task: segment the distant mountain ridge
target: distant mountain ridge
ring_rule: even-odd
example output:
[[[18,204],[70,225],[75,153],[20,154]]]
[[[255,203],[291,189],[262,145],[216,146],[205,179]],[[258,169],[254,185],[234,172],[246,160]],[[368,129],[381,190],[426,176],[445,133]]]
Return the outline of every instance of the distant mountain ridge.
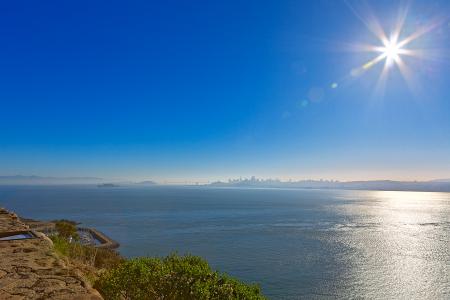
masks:
[[[74,184],[91,184],[102,185],[106,184],[123,185],[132,185],[151,186],[159,184],[155,181],[147,180],[138,182],[118,180],[112,181],[107,179],[96,177],[50,177],[31,175],[14,175],[10,176],[0,176],[0,185],[47,185]]]
[[[226,182],[216,181],[205,186],[222,187],[286,188],[321,189],[339,189],[362,190],[381,190],[404,191],[450,192],[450,179],[438,179],[427,181],[405,181],[383,180],[359,181],[316,180],[284,181],[276,179],[259,179],[255,177],[247,178],[231,179]],[[15,175],[11,176],[0,176],[0,185],[41,185],[82,184],[105,184],[105,179],[96,177],[47,177],[32,175]],[[112,184],[148,186],[158,185],[159,183],[149,180],[138,182],[112,182]]]
[[[12,176],[0,176],[0,184],[49,184],[68,184],[99,183],[104,180],[102,178],[92,177],[47,177],[32,175],[14,175]]]
[[[430,181],[433,182],[446,183],[450,183],[450,178],[448,179],[437,179]]]
[[[220,182],[220,181],[209,184],[210,186],[237,187],[258,187],[265,188],[269,187],[276,188],[288,188],[333,189],[373,190],[411,191],[449,192],[450,192],[450,180],[442,179],[427,181],[405,181],[383,180],[359,181],[348,181],[344,182],[331,180],[311,180],[289,181],[282,181],[275,179],[258,179],[254,177],[247,179],[231,179],[227,182]]]

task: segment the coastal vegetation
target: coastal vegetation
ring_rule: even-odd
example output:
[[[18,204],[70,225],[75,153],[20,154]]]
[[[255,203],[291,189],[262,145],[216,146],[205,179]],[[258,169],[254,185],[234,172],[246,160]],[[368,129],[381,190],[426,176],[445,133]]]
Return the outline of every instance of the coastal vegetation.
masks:
[[[144,257],[127,260],[114,250],[103,248],[98,248],[91,245],[84,245],[78,242],[75,223],[58,221],[55,227],[58,235],[51,236],[55,250],[80,269],[105,299],[143,299],[167,299],[171,300],[182,299],[191,300],[214,299],[218,300],[227,299],[248,299],[253,300],[265,299],[257,285],[249,285],[227,275],[213,270],[205,260],[199,257],[190,255],[180,256],[176,254],[171,254],[164,258],[152,257]]]
[[[77,230],[76,223],[72,221],[66,220],[56,220],[55,222],[54,220],[55,226],[55,228],[58,234],[58,236],[66,239],[70,239],[71,238],[77,240],[79,239],[78,231]]]
[[[107,299],[174,299],[190,299],[194,300],[211,299],[265,299],[257,285],[248,285],[226,275],[212,270],[207,262],[200,257],[188,255],[182,256],[172,254],[164,258],[145,257],[128,260],[119,266],[101,274],[94,287]]]
[[[74,263],[83,267],[94,267],[95,269],[88,272],[90,278],[96,277],[97,270],[104,269],[111,269],[121,264],[125,259],[117,252],[113,250],[104,248],[98,248],[88,245],[83,245],[74,241],[71,242],[66,238],[57,235],[51,237],[55,250],[60,254],[68,258]]]

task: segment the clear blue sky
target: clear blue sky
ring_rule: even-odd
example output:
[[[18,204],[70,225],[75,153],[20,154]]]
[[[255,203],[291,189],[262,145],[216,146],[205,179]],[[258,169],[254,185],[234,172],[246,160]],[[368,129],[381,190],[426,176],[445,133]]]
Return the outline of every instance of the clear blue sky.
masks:
[[[374,53],[347,51],[349,43],[378,43],[377,39],[358,17],[366,18],[364,10],[343,1],[79,1],[1,1],[0,6],[0,175],[97,176],[106,178],[204,181],[254,175],[259,177],[350,179],[426,179],[450,177],[450,23],[446,20],[407,46],[430,50],[427,59],[404,58],[415,78],[412,89],[395,66],[390,69],[383,96],[374,91],[383,63],[358,76],[350,76],[351,70],[367,62]],[[411,33],[438,17],[450,15],[450,1],[412,1],[404,27]],[[371,10],[388,33],[395,22],[399,5],[393,1],[371,1]]]

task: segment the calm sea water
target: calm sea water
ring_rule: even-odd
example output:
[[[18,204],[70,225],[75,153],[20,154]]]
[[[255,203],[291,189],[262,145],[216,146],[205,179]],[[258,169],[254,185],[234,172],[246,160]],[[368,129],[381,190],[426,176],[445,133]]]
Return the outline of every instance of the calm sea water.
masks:
[[[450,193],[358,191],[256,189],[221,189],[189,187],[107,188],[73,187],[0,187],[0,205],[17,212],[22,216],[40,219],[66,218],[80,221],[85,225],[97,228],[121,243],[120,252],[128,257],[147,255],[166,255],[173,251],[198,255],[206,258],[213,267],[249,282],[259,282],[266,295],[273,299],[331,298],[404,299],[450,299]]]

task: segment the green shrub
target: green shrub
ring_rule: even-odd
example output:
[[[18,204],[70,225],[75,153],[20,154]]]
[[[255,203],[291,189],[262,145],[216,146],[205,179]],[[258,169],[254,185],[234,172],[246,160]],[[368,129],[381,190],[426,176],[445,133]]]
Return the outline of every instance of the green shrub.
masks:
[[[183,299],[190,300],[215,299],[219,300],[226,299],[265,299],[261,294],[259,287],[255,285],[248,285],[226,275],[212,271],[208,263],[199,257],[187,255],[182,257],[172,254],[162,259],[158,258],[140,258],[129,260],[115,268],[102,274],[96,283],[95,288],[107,299],[131,299],[135,300],[148,299],[161,299],[170,300]]]
[[[59,236],[60,236],[67,239],[71,237],[76,240],[80,239],[79,238],[79,237],[76,226],[74,223],[66,221],[56,221],[55,224],[55,228]]]
[[[116,251],[110,249],[102,248],[94,248],[97,250],[94,263],[94,266],[98,268],[102,268],[109,269],[117,267],[126,260]]]
[[[58,236],[50,236],[51,240],[52,240],[54,249],[59,253],[65,256],[68,256],[70,250],[69,249],[71,246],[69,242],[65,239]]]
[[[66,239],[60,236],[52,236],[51,238],[53,242],[54,249],[61,254],[71,259],[75,260],[84,264],[93,266],[97,268],[104,269],[108,269],[116,267],[120,265],[124,260],[124,258],[120,256],[120,254],[113,250],[109,249],[101,248],[97,248],[93,246],[87,245],[83,245],[77,242],[70,242]]]
[[[51,221],[52,223],[63,222],[71,224],[75,226],[79,224],[78,222],[66,219],[60,219],[56,220],[53,220]]]
[[[74,261],[97,268],[97,272],[89,273],[95,278],[99,277],[95,282],[94,287],[107,299],[123,299],[142,300],[146,299],[171,300],[202,300],[211,299],[220,300],[243,299],[256,300],[265,299],[257,285],[248,285],[226,275],[212,270],[206,261],[198,257],[189,255],[185,256],[180,256],[173,254],[161,259],[149,257],[126,260],[113,250],[98,248],[88,245],[83,245],[77,242],[71,242],[59,235],[51,237],[56,251]],[[98,269],[105,269],[99,273]]]

